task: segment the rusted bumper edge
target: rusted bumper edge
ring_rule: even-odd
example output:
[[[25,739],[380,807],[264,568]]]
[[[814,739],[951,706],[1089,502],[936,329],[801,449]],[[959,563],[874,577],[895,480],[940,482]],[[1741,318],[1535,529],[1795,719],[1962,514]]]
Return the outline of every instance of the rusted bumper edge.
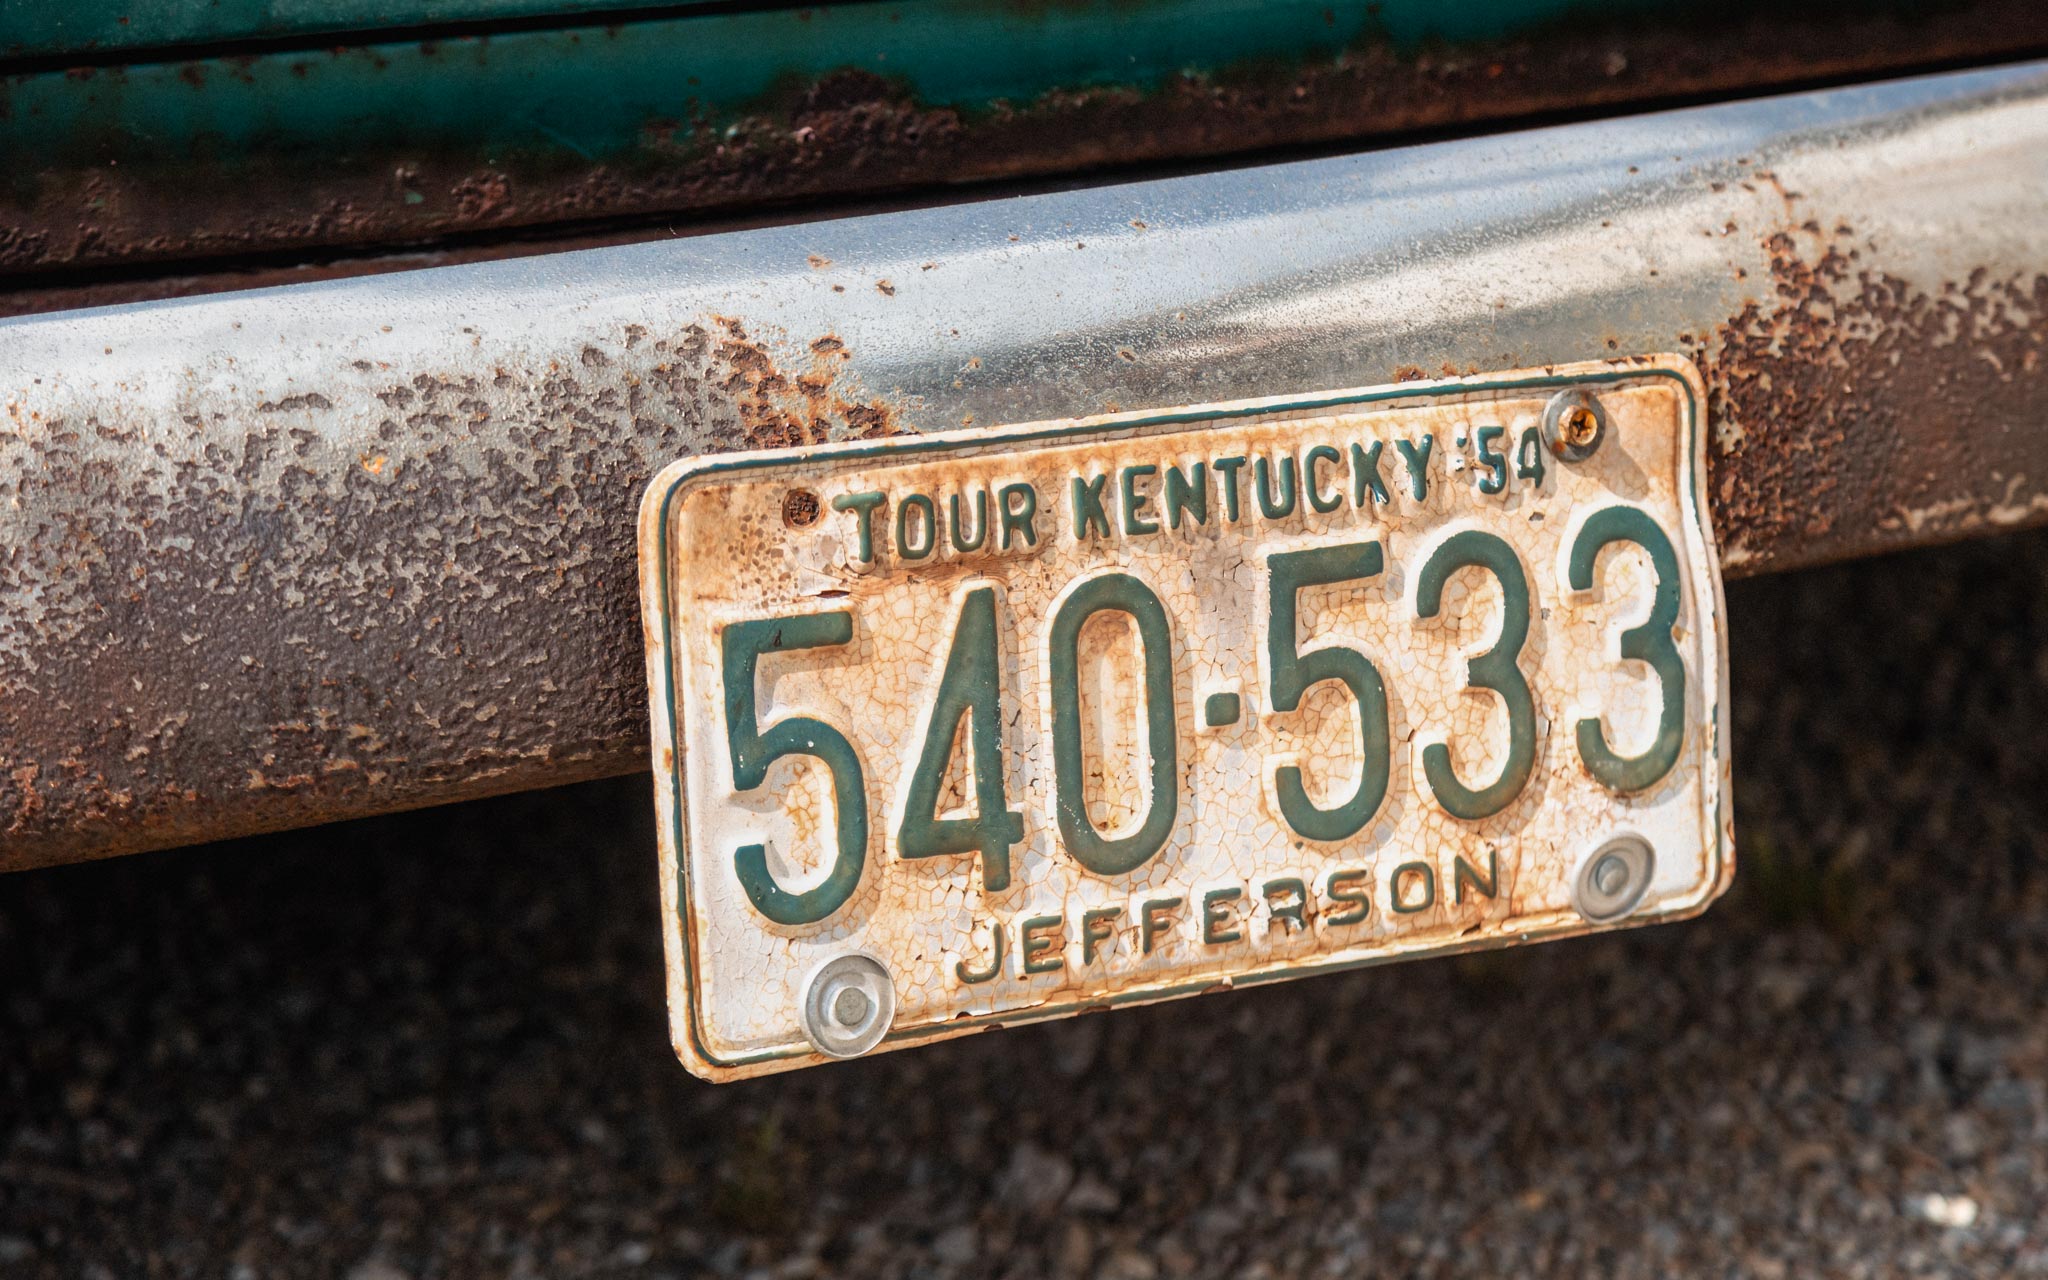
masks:
[[[2048,512],[2048,64],[2035,64],[1330,159],[866,217],[0,323],[0,867],[26,867],[644,769],[648,753],[635,589],[634,510],[647,476],[680,454],[1244,397],[1673,349],[1692,353],[1711,386],[1714,517],[1730,574],[1762,572],[2036,522]]]

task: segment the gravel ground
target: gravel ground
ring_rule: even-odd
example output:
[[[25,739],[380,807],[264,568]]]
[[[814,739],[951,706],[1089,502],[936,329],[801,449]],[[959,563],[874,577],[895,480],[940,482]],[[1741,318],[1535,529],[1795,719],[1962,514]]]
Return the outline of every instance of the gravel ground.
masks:
[[[2048,539],[2032,537],[1892,559],[1734,589],[1738,887],[1701,921],[1491,956],[1378,970],[996,1035],[720,1089],[696,1083],[670,1058],[663,1021],[649,790],[640,779],[0,880],[0,1274],[55,1277],[890,1276],[1276,1277],[1371,1274],[1856,1275],[2048,1273],[2048,877],[2039,853],[2048,819]]]

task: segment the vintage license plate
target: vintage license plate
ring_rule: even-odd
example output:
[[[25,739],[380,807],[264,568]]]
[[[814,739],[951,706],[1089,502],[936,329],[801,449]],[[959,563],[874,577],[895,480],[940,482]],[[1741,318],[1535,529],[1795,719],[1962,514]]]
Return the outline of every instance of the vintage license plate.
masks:
[[[1524,942],[1697,912],[1731,876],[1722,599],[1704,494],[1703,386],[1690,363],[1673,356],[679,462],[650,485],[640,527],[671,1012],[677,1052],[698,1075],[724,1080],[1035,1020],[1416,956]]]

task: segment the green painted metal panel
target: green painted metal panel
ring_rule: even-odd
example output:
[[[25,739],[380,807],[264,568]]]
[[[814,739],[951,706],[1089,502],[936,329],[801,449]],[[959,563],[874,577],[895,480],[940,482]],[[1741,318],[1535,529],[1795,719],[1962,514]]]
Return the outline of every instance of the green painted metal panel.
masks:
[[[366,43],[320,41],[78,66],[31,62],[0,78],[0,273],[433,238],[497,229],[761,207],[775,201],[1094,169],[1475,122],[1977,56],[2048,41],[2048,7],[2037,0],[1905,0],[1861,6],[1860,27],[1844,27],[1840,0],[1737,0],[1712,10],[1671,0],[976,0],[895,0],[780,9],[680,8],[628,21],[522,25],[426,38],[416,29]],[[406,0],[341,0],[364,8],[387,16]],[[479,6],[531,0],[431,0]]]
[[[972,0],[903,0],[899,3],[739,13],[276,54],[33,74],[0,79],[0,109],[10,121],[1,150],[18,176],[29,158],[88,154],[100,162],[170,168],[194,158],[232,170],[238,154],[300,154],[321,165],[347,164],[360,150],[410,146],[460,154],[475,165],[611,159],[671,145],[681,123],[705,146],[704,126],[770,105],[777,89],[848,69],[887,79],[915,102],[981,111],[1031,101],[1050,90],[1115,84],[1145,91],[1188,72],[1334,53],[1368,37],[1467,39],[1501,14],[1500,0],[1333,9],[1321,0],[1092,0],[1034,7]],[[1572,0],[1522,0],[1521,12],[1553,16]],[[1661,0],[1602,0],[1609,9],[1653,7]]]
[[[606,14],[630,12],[643,19],[650,7],[627,0],[74,0],[0,0],[0,51],[15,56],[158,49],[201,43],[346,35],[352,42],[373,42],[379,30],[558,18],[563,26],[602,20]],[[1381,0],[1330,6],[1333,27],[1354,27],[1369,14],[1387,37],[1406,44],[1430,38],[1457,41],[1496,37],[1571,13],[1593,15],[1660,7],[1660,0]],[[933,32],[938,42],[962,45],[993,19],[1061,27],[1093,6],[1054,0],[978,0],[945,19],[966,22],[965,30]],[[1125,11],[1148,8],[1177,14],[1177,20],[1199,28],[1210,22],[1216,6],[1196,0],[1180,4],[1153,2],[1122,6]],[[868,5],[863,22],[895,22],[905,5]],[[681,12],[710,0],[672,0],[656,8]],[[1283,25],[1290,20],[1285,2],[1274,6]],[[1675,10],[1683,6],[1662,0],[1661,7]]]
[[[619,0],[70,0],[0,0],[0,51],[10,55],[40,55],[146,49],[187,44],[284,38],[559,16],[569,18],[639,7]],[[684,8],[693,0],[671,0],[665,7]]]

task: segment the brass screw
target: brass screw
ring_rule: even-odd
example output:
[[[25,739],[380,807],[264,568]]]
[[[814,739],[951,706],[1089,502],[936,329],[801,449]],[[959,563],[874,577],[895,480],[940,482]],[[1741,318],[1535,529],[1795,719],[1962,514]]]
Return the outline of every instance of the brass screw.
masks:
[[[1590,408],[1583,405],[1573,405],[1562,414],[1560,422],[1560,436],[1567,444],[1575,448],[1584,448],[1591,444],[1598,435],[1600,425],[1597,417]]]

